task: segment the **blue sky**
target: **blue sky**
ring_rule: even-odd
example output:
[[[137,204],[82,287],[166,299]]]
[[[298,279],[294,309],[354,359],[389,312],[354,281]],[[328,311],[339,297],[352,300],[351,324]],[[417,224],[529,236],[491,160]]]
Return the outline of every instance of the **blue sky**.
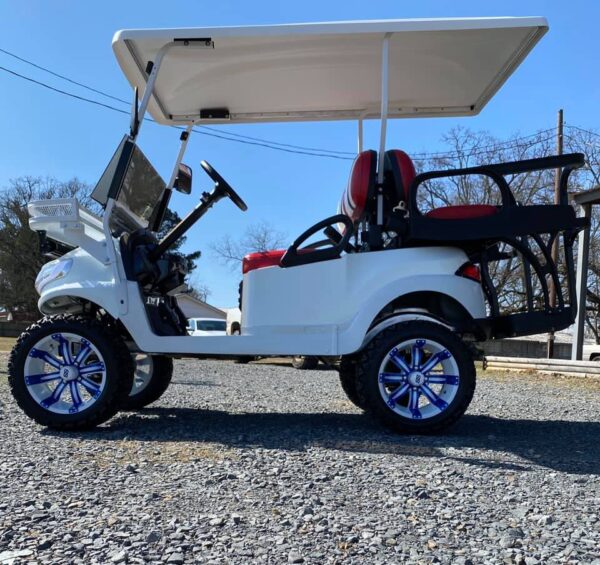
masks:
[[[384,18],[539,15],[548,17],[551,31],[477,118],[397,120],[390,124],[388,146],[415,152],[440,150],[440,135],[457,124],[476,129],[485,129],[500,137],[554,127],[557,108],[564,107],[567,122],[589,128],[600,128],[598,109],[600,82],[598,70],[600,3],[580,0],[562,1],[511,1],[498,2],[422,0],[415,2],[381,0],[374,2],[347,0],[293,2],[224,0],[213,2],[165,0],[81,2],[63,0],[0,1],[0,46],[29,60],[124,99],[131,95],[111,51],[112,34],[120,28],[237,25]],[[210,188],[198,165],[201,158],[211,162],[250,205],[245,215],[228,202],[221,202],[189,232],[187,247],[205,252],[196,271],[199,280],[211,287],[211,302],[219,307],[236,304],[239,274],[220,264],[210,250],[210,243],[225,234],[240,235],[248,224],[266,220],[293,238],[320,219],[333,214],[348,177],[350,162],[289,154],[202,136],[192,136],[185,161],[195,169],[194,193],[188,197],[177,195],[173,207],[182,215],[195,204],[201,189]],[[9,179],[24,175],[51,176],[65,180],[74,176],[94,184],[128,125],[128,117],[67,98],[0,71],[0,187],[6,186]],[[229,126],[222,129],[285,143],[353,151],[356,145],[356,124],[347,122]],[[177,132],[147,123],[138,141],[166,179],[178,149]],[[0,65],[69,91],[89,97],[89,93],[54,78],[0,53]],[[365,127],[365,147],[377,146],[377,124],[373,121]]]

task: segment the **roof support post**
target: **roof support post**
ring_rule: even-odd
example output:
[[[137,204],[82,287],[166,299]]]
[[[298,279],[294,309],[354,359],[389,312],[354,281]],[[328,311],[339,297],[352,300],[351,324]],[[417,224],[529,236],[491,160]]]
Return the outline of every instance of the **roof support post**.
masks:
[[[188,141],[194,126],[194,121],[188,125],[185,131],[182,132],[180,137],[181,141],[180,147],[169,182],[166,188],[168,190],[172,190],[176,179],[178,174],[179,166],[182,161],[187,147]]]
[[[578,234],[578,245],[576,279],[577,305],[577,314],[575,322],[575,330],[571,353],[571,360],[582,360],[583,352],[587,290],[587,279],[589,255],[590,227],[588,226]],[[584,218],[591,218],[592,204],[588,203],[582,205]]]
[[[380,138],[378,160],[378,172],[377,181],[379,186],[378,190],[377,205],[377,225],[383,225],[383,195],[381,191],[381,186],[383,183],[384,152],[385,153],[388,110],[389,82],[389,40],[392,34],[388,32],[384,36],[382,45],[381,66],[381,121]]]
[[[142,99],[138,111],[138,125],[134,140],[139,136],[139,131],[143,123],[145,114],[156,82],[159,69],[168,50],[176,44],[176,42],[169,42],[161,47],[157,53],[147,80]]]
[[[357,149],[357,153],[360,154],[363,150],[363,119],[361,116],[358,120],[358,130]]]

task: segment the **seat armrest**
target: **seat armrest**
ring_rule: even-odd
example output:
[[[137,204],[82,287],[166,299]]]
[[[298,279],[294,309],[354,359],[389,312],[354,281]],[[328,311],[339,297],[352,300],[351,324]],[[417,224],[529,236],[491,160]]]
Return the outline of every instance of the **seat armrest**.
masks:
[[[580,153],[569,154],[510,162],[455,169],[432,171],[417,175],[411,184],[409,191],[409,209],[411,214],[420,215],[417,200],[417,193],[420,185],[429,180],[437,178],[445,178],[458,176],[481,175],[491,178],[499,188],[503,206],[516,205],[516,202],[504,175],[517,174],[542,170],[561,168],[562,172],[560,182],[560,204],[568,204],[567,183],[571,171],[584,165],[585,161],[584,155]]]

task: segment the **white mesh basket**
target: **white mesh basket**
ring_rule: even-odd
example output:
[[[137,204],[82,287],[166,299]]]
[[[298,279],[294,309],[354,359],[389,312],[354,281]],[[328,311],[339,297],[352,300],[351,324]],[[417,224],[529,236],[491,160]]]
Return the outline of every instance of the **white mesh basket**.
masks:
[[[49,219],[55,219],[61,221],[79,221],[79,207],[76,199],[55,199],[53,200],[43,200],[30,202],[28,205],[29,214],[31,218],[40,219],[46,218]]]

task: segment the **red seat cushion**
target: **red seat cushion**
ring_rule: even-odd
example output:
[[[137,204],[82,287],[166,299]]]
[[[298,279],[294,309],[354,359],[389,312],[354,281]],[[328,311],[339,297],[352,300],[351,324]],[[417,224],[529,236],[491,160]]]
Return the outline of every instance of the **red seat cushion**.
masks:
[[[340,212],[348,217],[355,222],[360,221],[364,213],[369,198],[374,193],[376,180],[377,153],[371,149],[360,153],[354,161],[352,168],[348,185],[343,194],[340,206]]]
[[[448,220],[453,220],[470,219],[491,216],[498,212],[498,208],[495,206],[484,204],[479,205],[460,205],[443,207],[432,210],[424,215],[429,218]]]
[[[395,150],[389,150],[385,152],[384,163],[384,172],[391,176],[391,186],[387,183],[384,184],[384,191],[396,192],[390,196],[394,207],[400,201],[408,202],[409,198],[409,188],[416,175],[416,171],[413,161],[403,150]]]
[[[279,265],[281,259],[287,250],[272,250],[270,251],[252,253],[245,256],[242,262],[242,270],[243,274],[256,269]]]

